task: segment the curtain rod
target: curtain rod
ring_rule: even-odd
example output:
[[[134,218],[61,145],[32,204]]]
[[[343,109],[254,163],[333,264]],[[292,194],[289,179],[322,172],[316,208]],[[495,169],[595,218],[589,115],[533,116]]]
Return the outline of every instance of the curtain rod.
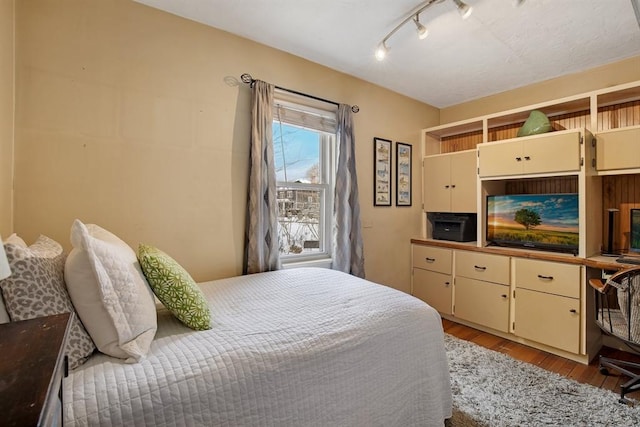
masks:
[[[310,98],[319,101],[339,106],[340,104],[337,102],[318,97],[294,90],[285,88],[279,86],[275,86],[275,88],[284,91],[294,94]],[[241,81],[246,84],[252,86],[255,81],[250,74],[244,72],[241,76]],[[359,105],[355,105],[351,106],[351,110],[354,114],[359,112]]]

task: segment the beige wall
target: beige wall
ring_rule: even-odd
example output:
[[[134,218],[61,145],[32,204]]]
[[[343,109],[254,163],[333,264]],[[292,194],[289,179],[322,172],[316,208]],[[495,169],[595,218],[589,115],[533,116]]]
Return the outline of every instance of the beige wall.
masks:
[[[640,80],[640,56],[614,63],[582,72],[542,82],[446,108],[441,110],[440,123],[444,124],[530,105],[617,85]]]
[[[0,0],[0,235],[7,237],[13,229],[12,218],[12,191],[13,159],[14,127],[14,0]]]
[[[68,245],[69,228],[74,218],[103,225],[135,247],[140,241],[154,244],[175,257],[198,281],[241,274],[248,156],[250,89],[236,81],[242,73],[289,88],[360,106],[360,111],[355,117],[357,163],[364,231],[367,278],[409,292],[410,274],[409,238],[420,233],[419,129],[439,123],[439,110],[346,75],[253,42],[127,0],[20,0],[16,5],[16,76],[15,229],[29,241],[44,233]],[[372,208],[372,138],[376,136],[414,144],[414,202],[412,208]]]

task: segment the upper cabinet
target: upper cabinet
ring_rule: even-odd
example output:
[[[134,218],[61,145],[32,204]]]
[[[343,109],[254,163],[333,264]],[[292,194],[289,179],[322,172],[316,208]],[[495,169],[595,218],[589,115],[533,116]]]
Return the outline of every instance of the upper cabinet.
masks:
[[[640,174],[640,82],[600,90],[592,97],[595,104],[591,110],[598,112],[591,117],[591,128],[595,129],[594,133],[596,137],[596,154],[594,164],[599,175]]]
[[[580,146],[582,138],[582,132],[574,130],[569,130],[507,140],[501,142],[481,144],[478,146],[479,156],[479,177],[490,177],[516,175],[532,175],[553,173],[557,174],[580,171],[581,165],[581,153]]]
[[[599,132],[597,136],[596,151],[596,163],[598,172],[610,172],[628,173],[632,169],[640,169],[640,125],[627,128],[617,129]]]
[[[477,153],[475,149],[456,153],[428,156],[424,158],[423,174],[424,208],[425,212],[457,212],[472,213],[477,211],[477,190],[476,165]]]

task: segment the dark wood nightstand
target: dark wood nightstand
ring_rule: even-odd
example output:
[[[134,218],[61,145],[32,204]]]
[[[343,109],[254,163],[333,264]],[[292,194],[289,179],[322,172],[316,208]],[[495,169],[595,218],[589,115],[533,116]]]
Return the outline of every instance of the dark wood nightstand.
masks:
[[[67,366],[64,348],[73,314],[66,313],[23,321],[18,321],[0,325],[0,412],[3,426],[56,426],[62,423],[61,389],[62,379],[66,374]]]

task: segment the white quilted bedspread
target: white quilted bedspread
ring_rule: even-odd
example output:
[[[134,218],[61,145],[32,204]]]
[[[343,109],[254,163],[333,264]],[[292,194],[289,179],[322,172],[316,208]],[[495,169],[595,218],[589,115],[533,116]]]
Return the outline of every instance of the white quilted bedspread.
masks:
[[[159,312],[157,335],[146,358],[134,365],[100,354],[73,372],[64,381],[64,426],[443,426],[443,419],[451,416],[451,391],[440,317],[436,311],[422,302],[401,292],[338,272],[324,269],[292,269],[201,283],[202,288],[210,303],[215,325],[211,331],[196,332],[184,327],[164,309]]]

